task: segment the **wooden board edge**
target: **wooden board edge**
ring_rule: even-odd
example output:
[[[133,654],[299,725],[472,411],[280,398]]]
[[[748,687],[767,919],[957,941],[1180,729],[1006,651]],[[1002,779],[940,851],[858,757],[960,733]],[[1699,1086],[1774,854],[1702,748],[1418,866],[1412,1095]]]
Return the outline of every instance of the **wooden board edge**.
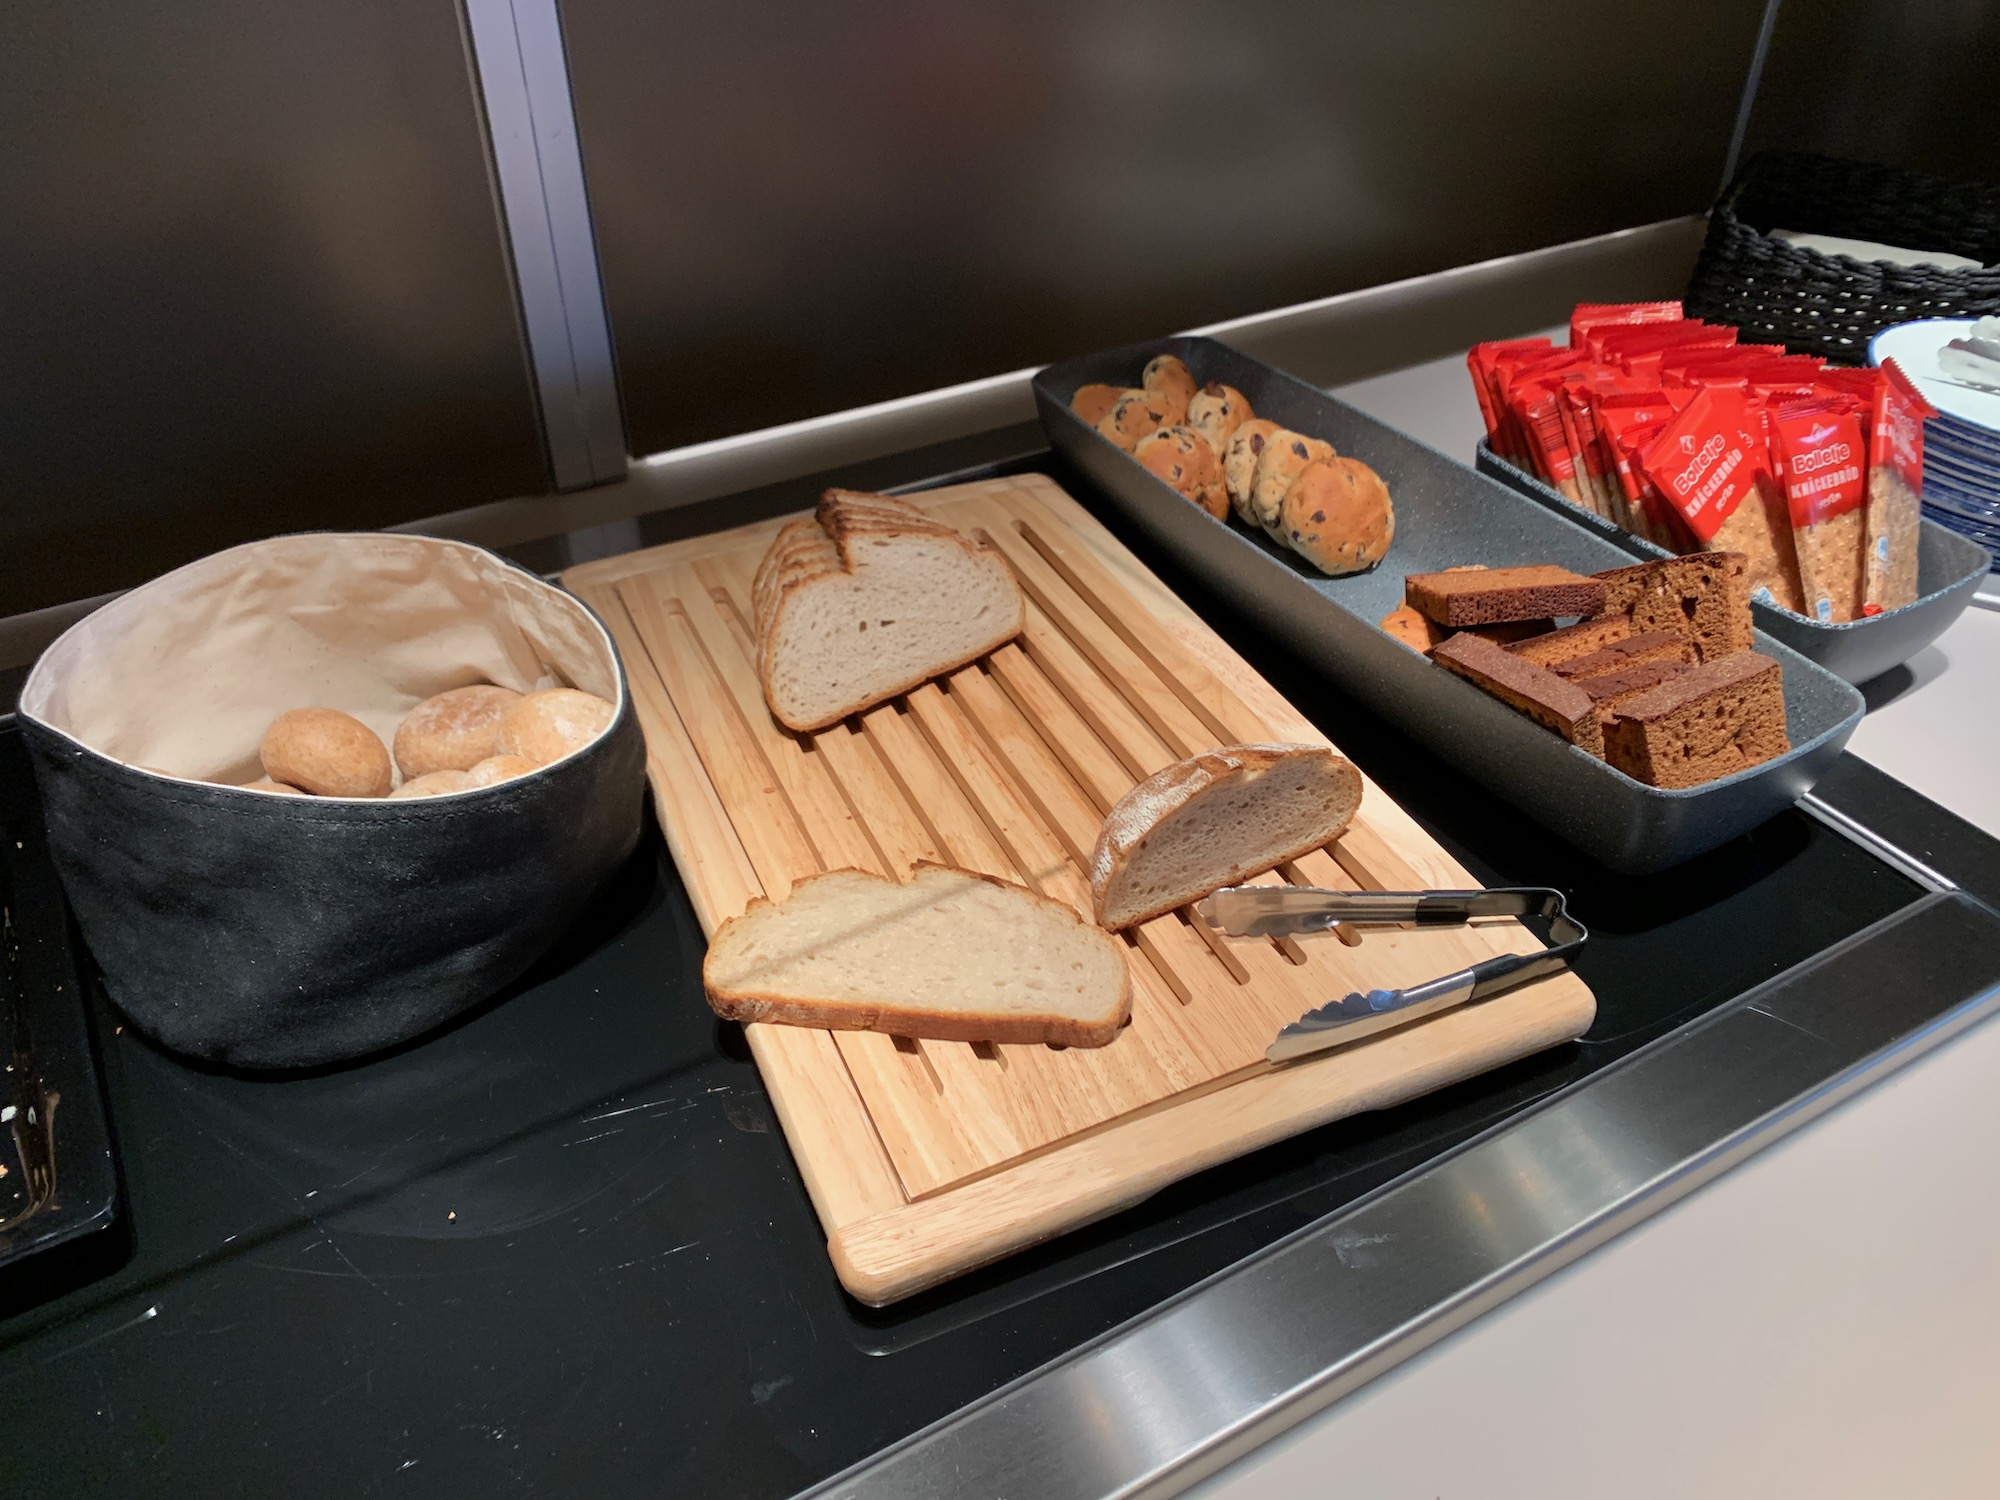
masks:
[[[1181,1178],[1333,1120],[1406,1101],[1581,1036],[1595,1020],[1596,998],[1577,976],[1564,974],[1480,1005],[1455,1011],[1342,1053],[1248,1077],[1236,1085],[1191,1097],[1176,1108],[1147,1113],[958,1188],[858,1221],[828,1227],[829,1252],[842,1286],[866,1305],[884,1306],[1133,1205]]]

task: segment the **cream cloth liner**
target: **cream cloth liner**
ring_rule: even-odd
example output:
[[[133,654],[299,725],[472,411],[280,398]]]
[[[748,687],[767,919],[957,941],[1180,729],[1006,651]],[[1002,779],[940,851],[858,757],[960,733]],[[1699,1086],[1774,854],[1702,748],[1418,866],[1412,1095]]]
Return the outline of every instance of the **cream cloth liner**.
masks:
[[[240,784],[263,776],[257,750],[275,716],[292,708],[333,707],[361,719],[390,746],[398,723],[415,703],[447,689],[486,681],[520,691],[571,685],[618,703],[620,680],[609,635],[577,600],[469,544],[390,533],[289,535],[239,546],[182,567],[107,604],[67,631],[40,658],[20,695],[19,711],[117,761],[183,779]]]

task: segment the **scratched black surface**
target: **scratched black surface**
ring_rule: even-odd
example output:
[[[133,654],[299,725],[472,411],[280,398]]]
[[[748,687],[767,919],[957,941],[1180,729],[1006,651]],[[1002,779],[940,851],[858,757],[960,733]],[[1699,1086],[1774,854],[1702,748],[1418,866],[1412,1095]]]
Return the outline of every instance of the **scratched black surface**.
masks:
[[[1914,885],[1796,812],[1679,871],[1635,881],[1601,871],[1362,714],[1135,543],[1135,548],[1485,880],[1562,885],[1596,935],[1582,965],[1602,1004],[1588,1038],[1399,1109],[1334,1124],[1171,1188],[1140,1208],[884,1313],[861,1308],[839,1292],[804,1192],[739,1037],[709,1016],[698,989],[699,929],[658,839],[648,840],[595,914],[526,983],[447,1031],[382,1058],[317,1075],[262,1079],[191,1068],[98,1016],[129,1204],[130,1259],[103,1279],[0,1323],[0,1492],[9,1495],[411,1495],[788,1496],[1405,1171],[1913,899]]]

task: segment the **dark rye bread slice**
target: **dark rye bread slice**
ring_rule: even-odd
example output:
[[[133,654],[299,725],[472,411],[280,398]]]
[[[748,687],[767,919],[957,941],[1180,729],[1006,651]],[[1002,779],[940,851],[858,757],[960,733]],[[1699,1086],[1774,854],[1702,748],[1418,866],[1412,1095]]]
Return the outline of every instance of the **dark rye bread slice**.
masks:
[[[1622,614],[1608,614],[1517,642],[1508,648],[1513,654],[1546,667],[1592,653],[1626,638],[1631,634],[1629,618]]]
[[[1543,618],[1529,620],[1501,622],[1496,624],[1464,627],[1470,632],[1499,645],[1506,646],[1552,632],[1554,628],[1554,619]]]
[[[1630,699],[1672,680],[1691,670],[1691,664],[1678,660],[1657,660],[1645,663],[1625,666],[1611,671],[1577,680],[1577,684],[1589,695],[1597,706],[1601,718]]]
[[[1623,701],[1610,716],[1604,731],[1606,757],[1614,767],[1649,785],[1671,789],[1701,785],[1773,759],[1789,750],[1780,664],[1768,656],[1748,651],[1700,664],[1660,686]]]
[[[1593,579],[1552,564],[1507,568],[1476,568],[1405,576],[1406,602],[1439,624],[1454,628],[1597,614],[1604,605],[1604,585]]]
[[[1702,662],[1749,650],[1753,642],[1746,563],[1742,553],[1707,552],[1620,568],[1595,575],[1607,588],[1604,603],[1596,613],[1607,616],[1626,615],[1634,635],[1669,629],[1687,638]]]
[[[1590,695],[1581,688],[1479,636],[1460,633],[1432,648],[1431,659],[1594,755],[1603,757],[1603,734],[1598,710]]]
[[[1670,631],[1655,631],[1629,637],[1586,655],[1555,663],[1550,669],[1566,679],[1581,680],[1645,664],[1667,662],[1683,665],[1694,665],[1693,647],[1681,634]]]

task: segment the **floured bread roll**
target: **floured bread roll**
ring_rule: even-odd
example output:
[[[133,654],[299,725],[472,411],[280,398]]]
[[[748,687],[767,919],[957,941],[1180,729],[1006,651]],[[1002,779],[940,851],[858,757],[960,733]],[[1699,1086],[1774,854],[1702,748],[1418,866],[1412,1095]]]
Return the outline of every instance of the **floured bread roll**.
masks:
[[[609,726],[616,712],[613,703],[577,689],[559,688],[528,694],[511,705],[500,720],[493,747],[494,755],[522,757],[536,767],[560,759],[596,739]]]
[[[428,772],[407,780],[388,796],[392,799],[410,799],[440,795],[472,789],[475,784],[466,770],[444,769]]]
[[[466,773],[466,790],[492,786],[528,773],[539,768],[540,763],[519,755],[499,754],[482,761]]]
[[[257,792],[296,796],[310,795],[298,788],[266,777],[242,785],[239,789]]]
[[[260,751],[262,764],[269,778],[323,796],[378,798],[388,795],[394,780],[388,749],[364,723],[348,714],[328,708],[306,708],[282,713],[265,732]]]
[[[495,739],[502,717],[523,696],[518,692],[489,684],[475,684],[438,693],[414,706],[396,729],[393,745],[394,758],[405,779],[443,770],[465,771],[495,753]]]

